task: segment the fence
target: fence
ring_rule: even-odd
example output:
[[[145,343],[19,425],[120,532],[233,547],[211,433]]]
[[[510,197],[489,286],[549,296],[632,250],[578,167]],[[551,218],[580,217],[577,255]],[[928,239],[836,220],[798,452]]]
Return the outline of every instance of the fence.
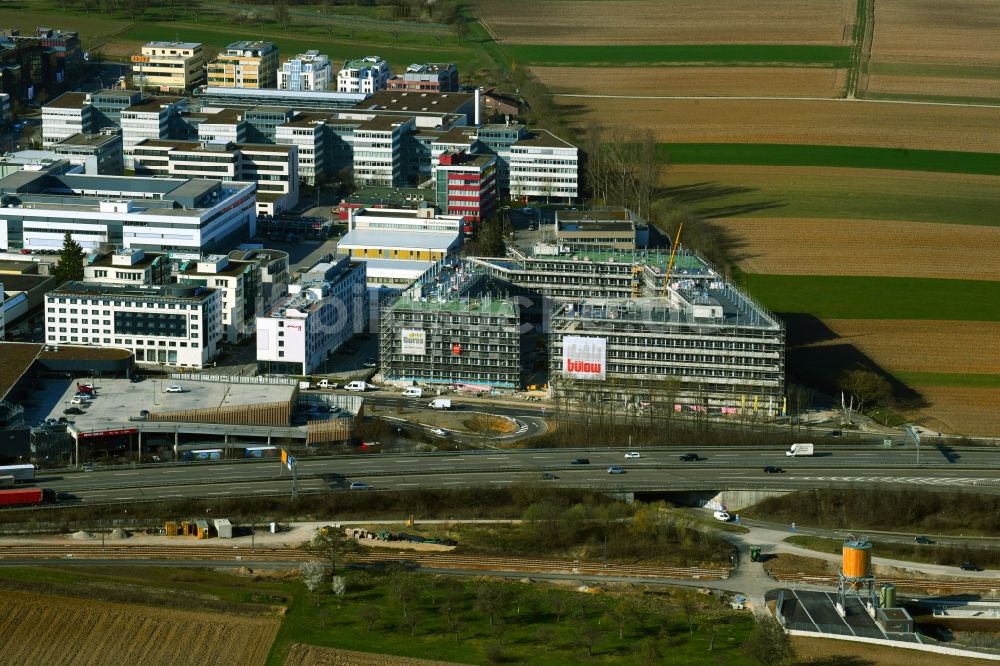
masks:
[[[219,375],[201,374],[196,375],[179,373],[171,373],[169,376],[170,379],[189,381],[202,381],[219,383],[248,384],[290,385],[291,386],[297,385],[297,381],[286,377],[268,376]]]

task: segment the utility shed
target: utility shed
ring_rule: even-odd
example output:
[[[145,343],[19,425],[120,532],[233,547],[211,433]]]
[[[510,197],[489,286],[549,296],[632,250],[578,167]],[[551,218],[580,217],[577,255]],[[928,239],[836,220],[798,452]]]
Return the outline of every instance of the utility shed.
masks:
[[[913,620],[907,611],[902,608],[878,608],[878,621],[886,633],[913,633]]]
[[[198,539],[204,539],[209,538],[210,534],[209,525],[207,520],[199,518],[200,519],[195,519],[194,523],[196,528],[196,535]]]
[[[214,526],[219,538],[233,538],[232,526],[231,522],[226,518],[214,519]]]

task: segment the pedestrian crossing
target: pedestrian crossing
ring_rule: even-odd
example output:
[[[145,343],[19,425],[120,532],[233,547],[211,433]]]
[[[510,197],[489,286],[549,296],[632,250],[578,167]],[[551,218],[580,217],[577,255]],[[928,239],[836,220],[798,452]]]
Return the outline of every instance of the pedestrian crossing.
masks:
[[[796,476],[796,480],[803,480],[823,482],[876,483],[892,483],[918,485],[949,486],[955,486],[1000,487],[1000,479],[996,478],[966,477],[912,477],[890,476]]]

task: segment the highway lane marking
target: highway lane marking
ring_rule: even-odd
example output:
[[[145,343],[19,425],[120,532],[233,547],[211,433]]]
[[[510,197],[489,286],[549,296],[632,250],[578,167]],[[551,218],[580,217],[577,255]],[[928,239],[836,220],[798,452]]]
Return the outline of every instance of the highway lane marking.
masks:
[[[114,473],[115,476],[140,475],[140,472],[123,472],[121,473]]]
[[[535,455],[537,456],[532,456],[532,458],[539,459],[549,459],[554,457],[556,456],[546,455]]]
[[[453,481],[451,482],[442,482],[442,485],[448,485],[463,484],[467,482],[462,481]]]
[[[168,474],[175,473],[173,474],[180,473],[185,473],[189,470],[183,469],[185,470],[164,470],[163,472],[164,474]]]
[[[513,483],[513,481],[509,480],[491,480],[490,483],[494,483],[499,484],[503,483],[506,484]]]
[[[220,492],[212,492],[206,494],[208,495],[227,495],[231,494],[231,491],[222,491]]]
[[[415,483],[397,483],[394,485],[399,486],[416,486],[419,484]]]

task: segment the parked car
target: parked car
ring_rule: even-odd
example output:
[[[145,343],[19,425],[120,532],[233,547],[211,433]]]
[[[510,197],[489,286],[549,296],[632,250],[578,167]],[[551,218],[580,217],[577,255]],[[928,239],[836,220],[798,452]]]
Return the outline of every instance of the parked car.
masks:
[[[90,400],[89,396],[75,396],[70,402],[74,405],[81,405],[88,404]]]
[[[571,462],[572,465],[586,465],[590,464],[590,463],[589,459],[585,458],[576,458],[578,459],[573,459]]]
[[[81,408],[77,407],[70,407],[65,409],[63,413],[70,415],[79,415],[85,413]]]
[[[686,462],[699,461],[700,457],[695,453],[686,453],[679,456],[679,460]]]
[[[184,391],[183,387],[179,385],[171,385],[164,388],[162,392],[176,393],[180,393]]]
[[[934,541],[925,536],[916,536],[914,540],[917,544],[927,545],[935,543]]]
[[[630,452],[625,453],[624,457],[627,459],[636,459],[641,458],[640,452],[632,451]]]
[[[356,482],[358,481],[350,483],[350,490],[366,490],[370,488],[368,484],[364,482]]]
[[[783,468],[777,466],[771,465],[767,465],[762,468],[765,473],[782,473],[784,472]]]
[[[617,466],[610,466],[607,470],[609,474],[624,474],[625,470],[621,467]]]
[[[731,516],[728,512],[724,511],[715,511],[712,516],[717,520],[724,522],[730,522]]]
[[[961,564],[960,569],[966,571],[982,571],[983,569],[970,561],[966,561]]]

